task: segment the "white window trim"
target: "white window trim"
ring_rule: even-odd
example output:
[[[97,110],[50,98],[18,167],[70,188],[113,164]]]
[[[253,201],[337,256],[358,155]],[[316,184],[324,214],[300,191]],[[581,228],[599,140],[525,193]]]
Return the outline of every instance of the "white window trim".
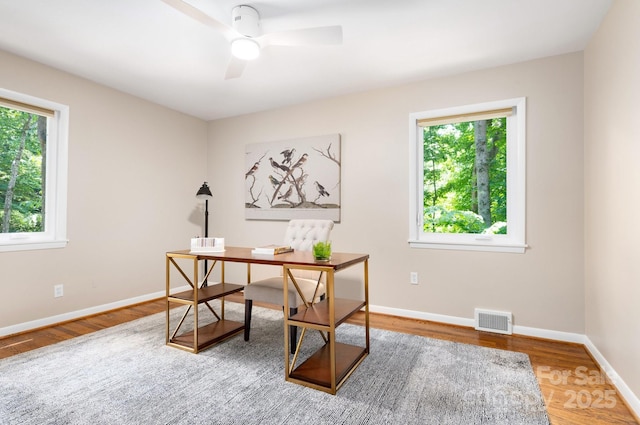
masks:
[[[69,106],[0,88],[0,96],[9,99],[27,104],[49,109],[54,111],[54,116],[51,120],[48,128],[47,149],[47,158],[48,162],[46,179],[45,228],[45,232],[32,232],[0,234],[0,252],[60,248],[64,247],[68,244],[67,235],[67,187]]]
[[[526,98],[522,97],[478,104],[420,112],[410,114],[409,122],[410,128],[410,232],[409,243],[411,248],[422,248],[524,253],[527,246],[525,242],[526,192]],[[423,231],[423,148],[422,131],[417,122],[423,119],[479,112],[510,107],[515,107],[515,114],[507,119],[508,134],[516,134],[516,141],[508,139],[507,154],[507,221],[508,235],[460,234],[443,234],[427,233]]]

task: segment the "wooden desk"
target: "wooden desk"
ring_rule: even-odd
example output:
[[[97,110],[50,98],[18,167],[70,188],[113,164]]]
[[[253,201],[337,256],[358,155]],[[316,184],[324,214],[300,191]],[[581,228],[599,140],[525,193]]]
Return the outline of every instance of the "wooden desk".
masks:
[[[291,317],[285,313],[284,326],[285,380],[297,383],[334,394],[368,354],[369,350],[368,254],[333,253],[330,262],[316,262],[310,252],[299,251],[271,256],[251,255],[251,248],[227,247],[222,253],[191,253],[187,250],[167,252],[166,258],[167,329],[166,334],[166,344],[196,352],[244,330],[244,324],[224,320],[224,296],[242,290],[244,286],[225,282],[224,271],[225,262],[247,263],[247,281],[250,282],[250,264],[258,264],[279,266],[283,268],[284,311],[289,312],[288,288],[289,280],[295,284],[295,278],[290,271],[299,269],[318,271],[326,274],[326,299],[318,303],[299,308],[299,312]],[[348,300],[335,297],[335,273],[358,264],[363,264],[364,300]],[[364,346],[360,347],[335,342],[335,330],[351,316],[363,308],[365,313]],[[317,352],[297,365],[299,352],[307,329],[314,329],[322,332],[325,343]],[[202,281],[207,279],[217,263],[221,263],[221,282],[204,288],[198,280],[198,262],[202,260],[211,260],[212,264]],[[170,294],[170,274],[171,264],[176,268],[193,289],[177,294]],[[169,309],[171,302],[190,305],[177,328],[170,336]],[[204,302],[219,321],[203,327],[198,326],[197,306]],[[289,325],[299,326],[303,329],[292,360],[289,348]],[[191,308],[194,316],[194,330],[179,336],[175,336]],[[178,259],[193,261],[193,281],[177,263]],[[206,302],[218,298],[222,298],[222,311],[219,316]]]

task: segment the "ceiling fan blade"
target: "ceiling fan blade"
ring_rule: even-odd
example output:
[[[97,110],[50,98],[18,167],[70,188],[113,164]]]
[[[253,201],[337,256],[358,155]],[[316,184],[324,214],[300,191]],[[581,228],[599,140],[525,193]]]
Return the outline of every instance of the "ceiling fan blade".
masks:
[[[241,76],[247,63],[247,61],[239,59],[231,55],[231,58],[228,64],[227,69],[225,75],[225,80],[237,78]]]
[[[293,46],[320,45],[331,45],[342,44],[342,26],[326,26],[324,27],[319,27],[284,31],[269,33],[259,37],[261,44],[268,45]]]
[[[185,1],[179,0],[162,0],[163,2],[186,15],[222,33],[228,40],[236,37],[235,31],[229,26],[211,17]]]

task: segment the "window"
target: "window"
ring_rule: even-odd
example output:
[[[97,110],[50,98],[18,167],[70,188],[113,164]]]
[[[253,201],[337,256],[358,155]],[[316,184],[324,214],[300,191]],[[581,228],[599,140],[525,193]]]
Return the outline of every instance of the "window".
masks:
[[[68,106],[6,90],[0,88],[0,251],[9,251],[65,247],[66,243],[67,144],[68,128]]]
[[[411,178],[410,247],[511,252],[525,252],[525,98],[507,100],[410,114]]]

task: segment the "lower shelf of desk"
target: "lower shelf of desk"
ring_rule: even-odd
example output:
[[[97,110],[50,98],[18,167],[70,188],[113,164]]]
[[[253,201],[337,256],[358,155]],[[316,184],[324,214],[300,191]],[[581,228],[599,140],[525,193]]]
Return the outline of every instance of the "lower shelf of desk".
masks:
[[[221,320],[197,328],[197,347],[195,344],[195,339],[193,330],[184,333],[173,337],[168,340],[167,345],[187,350],[196,353],[214,344],[238,333],[245,329],[244,323],[226,320]],[[167,303],[177,303],[197,307],[194,302],[197,294],[198,304],[221,298],[234,293],[240,292],[245,287],[241,285],[227,283],[217,283],[209,286],[198,288],[196,293],[193,289],[173,294],[169,294],[167,288]],[[167,338],[169,335],[169,322],[167,325]],[[181,325],[177,325],[179,330]]]
[[[303,326],[308,325],[316,325],[316,328],[330,328],[329,300],[324,300],[306,308],[302,308],[300,312],[294,315],[289,317],[287,323],[291,325]],[[334,313],[335,327],[338,326],[364,307],[365,303],[364,301],[336,298],[334,301]]]
[[[289,374],[289,380],[313,384],[323,390],[329,392],[333,392],[331,386],[331,364],[329,344],[325,344],[320,349],[301,364]],[[336,390],[341,384],[364,358],[368,354],[366,348],[342,343],[336,343],[335,351],[336,363]]]
[[[198,328],[198,344],[196,348],[194,345],[194,332],[190,331],[170,339],[169,344],[177,347],[186,349],[197,352],[206,348],[218,342],[234,335],[244,330],[244,323],[227,320],[221,320]]]
[[[200,303],[223,297],[244,290],[244,285],[233,284],[229,283],[217,283],[198,289],[198,302]],[[169,295],[167,295],[170,302],[180,302],[186,304],[192,303],[194,300],[194,289],[185,291]]]

